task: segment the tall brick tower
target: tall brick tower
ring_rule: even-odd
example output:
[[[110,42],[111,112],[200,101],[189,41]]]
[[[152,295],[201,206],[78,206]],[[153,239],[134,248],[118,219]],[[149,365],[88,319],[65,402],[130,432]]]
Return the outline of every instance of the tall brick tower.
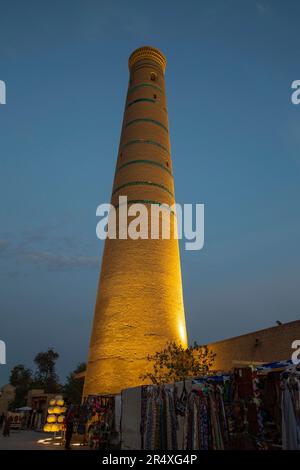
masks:
[[[172,235],[170,239],[106,239],[99,282],[84,390],[84,396],[101,393],[118,393],[122,388],[133,387],[143,383],[139,377],[147,366],[147,355],[161,350],[169,340],[187,346],[187,340],[183,299],[178,241]],[[146,46],[135,50],[129,58],[129,67],[130,75],[111,201],[118,211],[119,195],[127,196],[128,204],[139,203],[160,205],[164,203],[171,205],[175,203],[173,178],[164,77],[166,62],[164,55],[156,48]],[[172,211],[170,219],[177,216]]]

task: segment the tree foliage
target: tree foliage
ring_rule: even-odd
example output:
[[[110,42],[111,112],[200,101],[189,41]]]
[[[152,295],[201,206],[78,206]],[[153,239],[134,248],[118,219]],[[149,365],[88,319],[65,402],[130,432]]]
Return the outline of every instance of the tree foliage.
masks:
[[[154,384],[170,383],[183,380],[189,377],[194,377],[208,373],[209,369],[212,367],[216,354],[209,350],[207,346],[200,346],[196,343],[192,346],[185,348],[173,342],[169,342],[164,349],[152,355],[148,355],[148,361],[151,363],[150,370],[139,377],[144,380],[150,380]]]
[[[34,375],[31,369],[27,368],[21,363],[13,367],[10,374],[10,384],[15,387],[15,399],[10,405],[10,409],[12,410],[26,405],[27,397],[29,390],[34,389],[42,389],[47,393],[55,393],[62,392],[68,401],[74,404],[80,404],[82,396],[84,381],[76,378],[76,374],[86,370],[86,364],[82,363],[78,364],[74,371],[69,374],[63,387],[59,384],[59,380],[56,371],[56,365],[59,355],[53,348],[49,348],[46,352],[40,352],[35,356],[34,361],[36,368]]]
[[[10,404],[10,408],[13,409],[21,407],[26,405],[26,401],[28,392],[31,387],[32,383],[32,371],[24,366],[23,364],[18,364],[11,370],[9,382],[15,387],[15,397],[14,401]]]
[[[50,348],[45,352],[41,352],[36,355],[34,359],[34,363],[36,364],[37,368],[35,375],[35,388],[42,388],[47,393],[55,393],[59,391],[61,387],[59,384],[58,379],[55,368],[57,359],[59,358],[59,354],[52,348]]]
[[[63,393],[66,400],[73,404],[80,404],[81,402],[84,384],[84,380],[76,378],[76,374],[86,371],[86,363],[80,363],[75,369],[74,371],[70,373],[67,377],[66,383],[63,388]]]

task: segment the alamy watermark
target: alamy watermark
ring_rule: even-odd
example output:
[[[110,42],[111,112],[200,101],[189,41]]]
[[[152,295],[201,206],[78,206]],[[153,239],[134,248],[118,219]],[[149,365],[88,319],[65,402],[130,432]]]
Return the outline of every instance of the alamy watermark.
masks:
[[[295,365],[296,365],[300,364],[300,340],[294,340],[291,345],[291,348],[295,350],[292,354],[291,359],[292,363]]]
[[[0,105],[2,105],[6,104],[6,85],[4,81],[2,80],[0,80]]]
[[[127,196],[120,196],[117,206],[108,203],[100,204],[97,208],[96,213],[101,219],[98,223],[96,229],[97,237],[102,240],[109,239],[128,239],[136,240],[140,239],[144,240],[149,239],[154,240],[161,239],[165,240],[172,239],[185,239],[185,250],[201,250],[204,245],[204,204],[174,204],[170,206],[167,204],[162,204],[149,201],[128,201]]]
[[[294,80],[291,85],[291,88],[294,90],[291,96],[291,102],[295,105],[299,105],[300,103],[300,80]]]
[[[6,345],[4,341],[2,340],[0,340],[0,365],[2,365],[6,364]]]

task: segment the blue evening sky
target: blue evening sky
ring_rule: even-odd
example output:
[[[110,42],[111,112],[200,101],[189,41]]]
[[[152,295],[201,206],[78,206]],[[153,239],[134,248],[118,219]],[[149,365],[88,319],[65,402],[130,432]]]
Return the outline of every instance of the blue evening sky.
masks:
[[[167,56],[166,82],[177,201],[183,203],[205,203],[205,248],[198,252],[181,250],[183,285],[189,340],[204,343],[241,334],[299,318],[300,297],[299,214],[300,188],[300,107],[291,103],[291,81],[300,79],[299,2],[274,0],[124,1],[81,0],[45,1],[2,0],[0,4],[0,78],[7,84],[7,104],[0,107],[0,303],[1,312],[0,339],[6,340],[8,366],[0,366],[0,383],[7,380],[10,367],[19,362],[32,367],[32,359],[37,352],[53,347],[61,354],[58,369],[61,379],[80,362],[86,360],[103,245],[95,236],[97,204],[109,202],[128,78],[127,58],[135,48],[147,44],[159,47]]]

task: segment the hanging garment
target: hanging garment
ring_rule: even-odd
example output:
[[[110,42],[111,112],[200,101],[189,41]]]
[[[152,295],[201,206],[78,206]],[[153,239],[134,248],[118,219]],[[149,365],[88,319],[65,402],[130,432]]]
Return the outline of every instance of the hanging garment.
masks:
[[[295,407],[293,402],[292,391],[289,386],[288,382],[287,380],[282,383],[282,443],[282,448],[285,450],[300,450],[300,429],[299,418],[297,417]]]

